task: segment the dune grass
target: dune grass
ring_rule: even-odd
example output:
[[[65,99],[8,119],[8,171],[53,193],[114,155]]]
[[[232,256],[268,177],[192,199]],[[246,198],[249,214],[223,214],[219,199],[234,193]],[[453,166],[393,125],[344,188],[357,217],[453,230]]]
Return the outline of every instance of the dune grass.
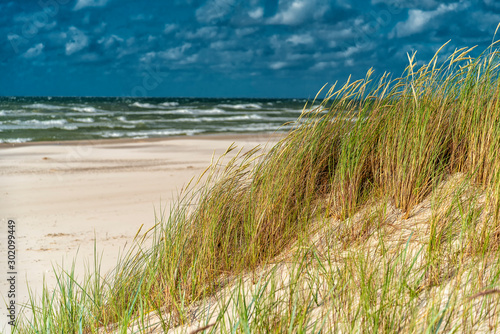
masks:
[[[178,202],[167,217],[159,216],[157,225],[148,233],[152,245],[147,247],[141,242],[123,258],[111,275],[101,278],[98,261],[82,282],[75,282],[72,273],[60,273],[56,291],[44,291],[41,300],[32,301],[33,317],[16,326],[17,333],[80,333],[128,332],[147,333],[157,331],[202,332],[454,332],[499,331],[500,321],[500,103],[499,55],[491,46],[477,58],[470,57],[472,49],[463,48],[440,60],[440,51],[426,64],[418,67],[415,54],[408,56],[409,64],[401,77],[394,79],[387,73],[375,80],[371,69],[364,79],[346,82],[342,87],[331,86],[321,103],[306,106],[294,129],[268,152],[262,153],[258,148],[236,154],[233,146],[180,194]]]

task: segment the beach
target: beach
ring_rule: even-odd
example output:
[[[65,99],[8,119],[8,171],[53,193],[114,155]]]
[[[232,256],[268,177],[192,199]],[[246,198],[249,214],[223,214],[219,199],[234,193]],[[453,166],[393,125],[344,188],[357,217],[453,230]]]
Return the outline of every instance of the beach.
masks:
[[[106,273],[114,267],[119,255],[131,242],[142,225],[141,233],[154,226],[161,214],[168,216],[170,206],[183,186],[192,178],[199,175],[209,165],[213,154],[218,157],[234,142],[245,151],[259,145],[277,141],[279,137],[268,134],[228,134],[132,140],[128,139],[54,142],[39,142],[20,144],[0,144],[0,164],[2,200],[0,204],[1,217],[6,236],[8,219],[15,221],[16,251],[16,302],[20,305],[29,301],[27,283],[36,295],[40,294],[44,281],[50,289],[58,283],[52,269],[62,267],[69,271],[74,260],[76,277],[82,280],[86,265],[93,266],[95,244],[101,263],[101,274]],[[0,253],[0,267],[7,268],[7,246],[2,239]],[[3,279],[0,287],[2,296],[7,296],[8,282]],[[3,327],[6,311],[2,308],[0,323]]]

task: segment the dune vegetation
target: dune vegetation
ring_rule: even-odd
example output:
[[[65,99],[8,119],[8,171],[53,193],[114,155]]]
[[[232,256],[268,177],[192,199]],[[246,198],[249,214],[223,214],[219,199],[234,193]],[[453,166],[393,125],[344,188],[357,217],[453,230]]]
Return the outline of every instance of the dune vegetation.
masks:
[[[23,321],[15,328],[18,333],[160,333],[168,331],[183,333],[258,332],[412,333],[417,332],[500,332],[500,58],[493,45],[477,57],[471,57],[474,48],[462,48],[445,57],[439,52],[426,64],[418,65],[415,54],[408,56],[409,64],[402,75],[395,79],[388,73],[374,79],[371,69],[363,79],[325,89],[323,99],[306,106],[295,126],[278,144],[265,152],[257,148],[236,154],[233,146],[184,190],[168,215],[158,215],[157,225],[143,236],[136,237],[136,247],[123,258],[112,273],[102,278],[97,257],[85,280],[77,282],[71,272],[59,272],[58,289],[44,292],[42,297],[31,302],[33,317]]]

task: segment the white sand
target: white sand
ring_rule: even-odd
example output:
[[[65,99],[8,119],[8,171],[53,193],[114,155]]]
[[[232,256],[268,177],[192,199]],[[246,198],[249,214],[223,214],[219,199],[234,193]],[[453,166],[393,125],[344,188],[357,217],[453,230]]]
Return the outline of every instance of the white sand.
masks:
[[[254,135],[202,136],[154,140],[117,140],[86,142],[47,143],[0,146],[1,201],[0,206],[0,268],[7,277],[7,221],[12,218],[16,223],[16,268],[17,274],[16,303],[28,302],[27,284],[39,295],[44,277],[49,287],[55,286],[56,282],[51,266],[69,268],[76,256],[76,275],[81,278],[84,271],[84,263],[92,264],[95,238],[99,256],[102,252],[102,272],[110,271],[115,264],[119,253],[132,239],[142,224],[144,231],[155,224],[155,211],[159,213],[160,207],[167,208],[183,185],[207,167],[213,154],[221,155],[232,142],[249,149],[259,144],[264,145],[270,138],[274,143],[278,138],[262,134]],[[1,303],[7,300],[8,282],[2,278],[0,285]],[[6,308],[2,305],[0,313],[0,331],[8,319]]]

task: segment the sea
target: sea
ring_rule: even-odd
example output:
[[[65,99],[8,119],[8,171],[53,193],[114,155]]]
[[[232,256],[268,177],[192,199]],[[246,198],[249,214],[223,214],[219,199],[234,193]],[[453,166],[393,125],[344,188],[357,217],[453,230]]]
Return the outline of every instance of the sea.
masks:
[[[176,136],[190,136],[206,134],[272,132],[282,132],[291,129],[303,110],[307,99],[261,99],[213,98],[139,98],[117,97],[0,97],[0,143],[19,143],[45,141],[86,140],[121,138],[137,139]]]

